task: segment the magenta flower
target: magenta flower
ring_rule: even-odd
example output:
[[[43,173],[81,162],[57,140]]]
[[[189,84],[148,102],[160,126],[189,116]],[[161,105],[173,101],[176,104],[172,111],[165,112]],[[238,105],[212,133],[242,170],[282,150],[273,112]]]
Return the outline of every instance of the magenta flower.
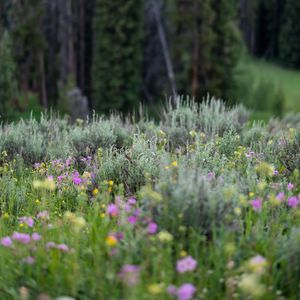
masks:
[[[135,206],[137,202],[135,198],[134,197],[130,197],[127,202],[129,205],[134,206]]]
[[[258,198],[256,199],[255,199],[251,201],[250,200],[250,204],[251,204],[253,209],[258,212],[261,211],[262,207],[262,200]]]
[[[295,196],[293,196],[289,198],[288,201],[288,206],[294,208],[296,208],[299,204],[299,199]]]
[[[287,188],[290,192],[294,187],[294,186],[290,181],[287,186]]]
[[[127,219],[127,220],[130,224],[135,225],[138,219],[136,216],[129,216]]]
[[[134,286],[138,283],[139,277],[140,269],[138,266],[134,265],[129,265],[129,264],[123,266],[121,272],[119,273],[119,277],[124,284],[130,287]]]
[[[35,232],[36,233],[32,233],[31,237],[33,241],[39,241],[41,239],[41,235],[39,235],[39,234]]]
[[[114,204],[109,204],[107,208],[107,212],[110,216],[114,217],[118,216],[119,212],[118,207]]]
[[[191,271],[194,271],[197,266],[197,261],[192,258],[191,256],[188,256],[184,258],[177,261],[176,269],[178,271],[176,272],[183,273]]]
[[[156,223],[152,222],[150,222],[147,227],[147,230],[148,234],[155,234],[157,231],[158,227]]]
[[[23,244],[27,244],[30,243],[31,239],[30,235],[28,234],[16,232],[14,232],[12,236],[12,239],[17,241]]]
[[[185,283],[178,288],[176,293],[178,300],[190,300],[193,296],[196,291],[196,290],[195,286],[189,283]]]
[[[1,239],[1,245],[5,247],[11,247],[12,245],[12,241],[10,237],[8,236],[4,237]]]
[[[74,176],[73,175],[72,180],[75,185],[80,185],[80,184],[82,181],[80,177]]]
[[[34,225],[34,220],[30,217],[20,217],[19,219],[19,223],[26,224],[30,227],[33,227]]]

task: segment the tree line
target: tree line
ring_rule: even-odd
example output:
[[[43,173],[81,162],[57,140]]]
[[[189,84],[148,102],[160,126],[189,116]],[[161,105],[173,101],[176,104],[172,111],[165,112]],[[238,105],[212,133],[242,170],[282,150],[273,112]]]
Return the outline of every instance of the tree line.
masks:
[[[234,101],[235,79],[235,69],[245,45],[250,53],[257,56],[275,60],[289,67],[300,67],[300,24],[297,19],[300,12],[300,2],[291,0],[110,0],[1,0],[0,8],[0,115],[6,115],[13,111],[23,111],[37,107],[49,108],[54,107],[66,113],[73,109],[67,98],[67,92],[77,86],[88,99],[89,108],[104,113],[114,110],[128,111],[137,107],[141,101],[153,106],[166,97],[184,94],[189,94],[200,100],[208,93]]]

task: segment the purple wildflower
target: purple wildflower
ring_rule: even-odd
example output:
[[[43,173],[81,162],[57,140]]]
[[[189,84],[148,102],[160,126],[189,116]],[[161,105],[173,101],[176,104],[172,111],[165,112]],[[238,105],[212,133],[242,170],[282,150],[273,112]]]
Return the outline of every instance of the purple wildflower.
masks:
[[[14,232],[12,236],[12,239],[17,241],[23,244],[27,244],[30,243],[31,239],[30,235],[28,234],[16,232]]]
[[[33,241],[39,241],[41,239],[41,235],[37,234],[39,233],[33,232],[35,233],[32,233],[31,237]]]
[[[8,236],[4,237],[1,239],[1,245],[5,247],[11,247],[12,245],[12,241],[10,237]]]
[[[136,223],[138,219],[136,216],[129,216],[127,219],[128,222],[133,225],[136,224]]]
[[[277,200],[281,202],[284,201],[285,197],[285,196],[284,192],[279,192],[276,197]]]
[[[130,197],[127,202],[129,205],[134,206],[135,206],[137,201],[136,200],[134,197]]]
[[[119,277],[124,284],[131,287],[136,285],[138,283],[139,277],[140,268],[139,267],[135,265],[130,265],[128,264],[123,266],[121,272],[119,273]]]
[[[288,201],[288,206],[294,208],[296,208],[299,204],[299,199],[295,196],[293,196],[289,198]]]
[[[34,225],[34,220],[30,217],[20,217],[19,220],[19,222],[23,224],[27,224],[29,227],[33,227]]]
[[[107,208],[107,212],[110,216],[114,217],[118,216],[119,212],[118,207],[114,204],[109,204]]]
[[[262,200],[258,198],[256,199],[255,199],[251,201],[250,200],[250,205],[251,203],[252,207],[254,210],[259,212],[260,210],[261,212],[262,206]]]
[[[290,181],[287,186],[287,188],[290,192],[294,187],[294,186]]]
[[[186,284],[183,284],[178,288],[176,293],[178,300],[190,300],[193,296],[196,291],[196,290],[195,286],[189,283],[184,283]]]
[[[156,223],[152,222],[150,222],[147,227],[147,232],[150,234],[155,234],[157,231],[158,227]]]
[[[69,251],[69,247],[65,244],[58,244],[56,248],[59,250],[61,250],[63,252],[68,252]]]
[[[195,270],[195,269],[197,266],[197,261],[190,256],[188,256],[184,258],[177,261],[176,270],[180,273],[184,273],[186,272]]]
[[[56,244],[55,243],[51,241],[52,242],[48,242],[46,245],[46,249],[48,250],[52,248],[56,248]]]

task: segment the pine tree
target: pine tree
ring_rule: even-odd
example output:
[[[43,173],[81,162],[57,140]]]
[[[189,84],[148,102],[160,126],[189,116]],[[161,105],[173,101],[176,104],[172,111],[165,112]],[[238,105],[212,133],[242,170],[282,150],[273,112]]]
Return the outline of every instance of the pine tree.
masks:
[[[176,64],[175,74],[176,72],[179,89],[179,93],[189,93],[196,97],[196,99],[200,100],[209,93],[222,98],[228,97],[235,84],[234,73],[240,51],[241,40],[235,21],[237,6],[235,0],[177,0],[177,10],[173,21],[176,25],[176,31],[173,38],[174,60]]]
[[[199,99],[209,91],[214,89],[210,76],[212,68],[212,54],[215,37],[212,27],[215,16],[211,6],[211,0],[177,0],[177,9],[174,14],[175,29],[172,48],[174,53],[174,61],[176,65],[175,73],[177,74],[179,93],[184,94],[189,93]]]
[[[94,47],[92,73],[93,96],[92,98],[94,108],[99,111],[104,112],[111,110],[127,110],[137,106],[140,96],[141,78],[142,48],[143,8],[143,0],[117,0],[113,1],[109,0],[96,0],[95,6],[94,25]]]
[[[235,69],[237,65],[241,50],[241,38],[236,23],[237,5],[235,0],[213,0],[213,7],[215,14],[215,19],[213,29],[216,36],[213,52],[213,58],[212,65],[213,63],[212,79],[215,84],[214,95],[227,99],[230,103],[234,101],[232,98],[232,92],[235,88]]]
[[[300,12],[300,2],[293,0],[286,0],[286,3],[284,15],[284,19],[281,31],[279,48],[280,50],[280,57],[284,63],[291,67],[298,68],[300,67],[300,24],[299,20]]]
[[[15,79],[16,64],[13,58],[12,51],[12,46],[11,39],[8,33],[4,32],[0,41],[0,113],[1,117],[6,116],[9,110],[10,105],[13,99],[16,95],[17,87],[17,83]]]

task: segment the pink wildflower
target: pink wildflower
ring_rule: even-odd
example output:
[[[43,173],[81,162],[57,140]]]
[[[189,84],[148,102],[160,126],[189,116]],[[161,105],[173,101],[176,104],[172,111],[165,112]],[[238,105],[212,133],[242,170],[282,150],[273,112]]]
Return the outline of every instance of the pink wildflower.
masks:
[[[196,290],[195,286],[189,283],[185,283],[178,288],[176,293],[178,300],[190,300],[193,296],[196,291]]]
[[[184,258],[177,261],[176,269],[179,273],[183,273],[195,270],[195,269],[197,266],[197,261],[192,258],[191,256],[188,256]]]
[[[14,232],[12,236],[12,239],[17,241],[23,244],[27,244],[30,243],[31,239],[30,235],[28,234],[16,232]]]
[[[259,212],[260,210],[261,212],[262,206],[262,200],[258,198],[256,199],[255,199],[251,201],[250,200],[250,205],[251,203],[252,207],[254,210]]]
[[[35,232],[36,233],[32,233],[31,237],[33,241],[39,241],[41,239],[41,235],[39,235],[39,234]]]
[[[114,217],[118,216],[119,212],[118,207],[114,204],[109,204],[107,208],[107,212],[110,216]]]
[[[283,192],[279,192],[276,197],[277,200],[281,202],[284,201],[285,197],[285,194]]]
[[[48,211],[41,211],[43,212],[39,212],[37,215],[37,218],[40,219],[49,219],[49,215]]]
[[[136,216],[129,216],[127,219],[128,222],[133,225],[136,224],[137,220],[138,220]]]
[[[12,245],[12,241],[10,237],[8,236],[4,237],[1,239],[1,245],[5,247],[11,247]]]
[[[293,196],[289,198],[288,201],[288,206],[294,208],[296,208],[299,204],[299,199],[295,196]]]
[[[69,247],[65,244],[58,244],[56,248],[59,250],[61,250],[63,252],[68,252],[69,251]]]
[[[155,234],[157,232],[157,228],[158,228],[157,224],[153,222],[150,222],[147,227],[147,230],[148,234]]]
[[[20,217],[19,220],[19,222],[23,224],[27,224],[29,227],[33,227],[34,225],[34,220],[30,217]]]
[[[287,186],[287,188],[290,192],[294,187],[294,186],[290,181]]]

